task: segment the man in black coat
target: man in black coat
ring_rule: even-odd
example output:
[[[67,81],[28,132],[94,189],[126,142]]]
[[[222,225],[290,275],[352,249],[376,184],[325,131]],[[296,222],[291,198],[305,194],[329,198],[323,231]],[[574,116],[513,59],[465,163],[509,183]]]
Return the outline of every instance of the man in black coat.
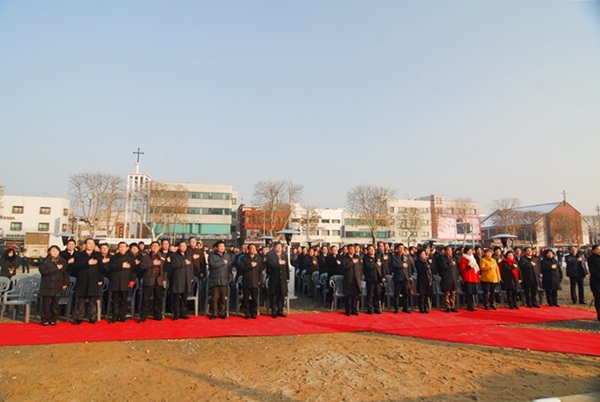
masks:
[[[61,251],[60,255],[67,263],[67,272],[72,276],[76,276],[76,274],[74,266],[75,256],[77,252],[76,249],[76,244],[75,240],[71,238],[67,242],[65,250]]]
[[[343,290],[345,298],[345,312],[347,316],[352,315],[358,315],[358,299],[361,293],[362,271],[362,267],[361,260],[355,254],[355,249],[354,245],[348,245],[348,253],[341,257],[342,266],[342,273],[344,277],[343,282]]]
[[[522,256],[519,262],[519,267],[521,271],[522,279],[521,286],[524,292],[526,306],[530,308],[540,308],[540,304],[538,302],[538,292],[541,282],[541,270],[538,259],[533,254],[533,249],[530,247],[526,247]]]
[[[268,281],[268,289],[271,305],[272,318],[281,317],[286,317],[284,310],[284,301],[288,294],[288,284],[290,276],[288,258],[283,252],[283,248],[281,243],[275,243],[273,249],[267,253],[266,260],[265,258]]]
[[[256,244],[250,244],[248,247],[248,252],[241,259],[240,264],[240,268],[242,276],[243,304],[243,308],[246,319],[251,318],[256,320],[258,313],[258,290],[262,282],[263,262],[262,257],[258,255]]]
[[[402,312],[410,314],[411,312],[408,307],[408,303],[410,295],[409,287],[411,279],[411,276],[414,270],[408,256],[403,244],[399,243],[396,247],[396,251],[390,258],[389,264],[392,275],[392,279],[394,284],[394,314],[399,312],[400,296],[402,299]]]
[[[367,252],[363,259],[363,273],[365,278],[367,294],[366,298],[366,313],[371,315],[374,311],[377,314],[381,314],[380,302],[381,294],[381,284],[385,282],[382,269],[383,263],[380,257],[376,255],[375,249],[373,245],[369,245],[367,248]]]
[[[440,277],[440,289],[444,294],[445,312],[458,312],[456,305],[456,296],[458,288],[459,274],[458,266],[456,260],[453,255],[453,248],[447,245],[442,251],[436,260],[436,266],[437,272]]]
[[[600,321],[600,246],[595,244],[592,248],[592,253],[587,260],[590,274],[590,288],[593,294],[594,298],[594,302],[598,320]]]
[[[136,277],[135,270],[136,263],[135,258],[128,250],[128,246],[126,242],[119,242],[117,248],[117,253],[111,257],[108,266],[108,270],[110,274],[109,288],[112,296],[112,315],[108,323],[113,323],[117,321],[126,322],[127,304],[127,297],[129,289],[134,286]]]
[[[180,318],[185,319],[189,319],[187,308],[187,294],[191,292],[194,278],[193,265],[191,257],[186,253],[187,249],[187,244],[184,240],[178,244],[177,252],[172,253],[170,257],[171,270],[171,283],[172,307],[172,318],[174,321]]]
[[[584,287],[584,280],[587,275],[587,270],[585,266],[583,255],[579,251],[576,246],[572,246],[565,258],[566,266],[566,274],[570,280],[570,292],[573,305],[579,301],[579,304],[585,304]]]
[[[140,268],[142,273],[143,288],[139,322],[143,323],[146,319],[150,311],[150,302],[153,296],[154,300],[152,311],[154,319],[159,321],[163,319],[162,312],[162,308],[164,296],[164,288],[167,282],[168,277],[164,267],[166,259],[159,251],[160,247],[159,243],[155,241],[150,244],[150,252],[143,257]]]
[[[102,255],[97,251],[95,251],[95,241],[91,238],[87,238],[84,243],[84,250],[75,254],[73,265],[73,270],[77,279],[75,290],[76,304],[74,314],[74,325],[80,325],[87,310],[87,316],[92,325],[98,321],[97,300],[99,294],[99,288],[103,282],[103,278],[100,269]]]

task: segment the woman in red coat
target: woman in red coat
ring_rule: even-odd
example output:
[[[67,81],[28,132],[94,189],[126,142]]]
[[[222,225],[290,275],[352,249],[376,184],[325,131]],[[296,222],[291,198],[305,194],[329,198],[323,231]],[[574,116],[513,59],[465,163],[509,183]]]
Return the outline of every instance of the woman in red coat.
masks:
[[[472,247],[466,246],[459,262],[459,266],[461,271],[467,307],[469,311],[475,311],[475,297],[477,293],[477,284],[480,280],[480,269],[474,257]]]

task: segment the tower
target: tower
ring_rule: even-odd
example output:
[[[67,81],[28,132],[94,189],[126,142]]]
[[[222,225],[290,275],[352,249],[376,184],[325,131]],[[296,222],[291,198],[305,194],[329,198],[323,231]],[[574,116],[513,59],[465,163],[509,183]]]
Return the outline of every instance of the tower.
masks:
[[[139,238],[143,237],[144,227],[144,223],[148,221],[149,205],[149,193],[151,178],[147,173],[140,173],[140,155],[144,154],[138,146],[137,151],[133,152],[137,157],[135,168],[135,173],[128,173],[126,181],[126,199],[124,223],[123,238]]]

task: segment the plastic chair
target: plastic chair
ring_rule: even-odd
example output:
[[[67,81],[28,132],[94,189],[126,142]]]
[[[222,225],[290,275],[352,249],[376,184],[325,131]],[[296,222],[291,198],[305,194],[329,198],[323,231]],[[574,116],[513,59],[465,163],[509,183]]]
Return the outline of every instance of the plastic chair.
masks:
[[[394,295],[395,290],[393,280],[392,281],[393,276],[391,275],[386,275],[386,279],[384,292],[385,298],[386,296],[387,309],[390,310],[392,306],[391,302]]]
[[[329,285],[332,289],[332,297],[331,310],[337,309],[338,305],[338,299],[342,298],[344,297],[343,288],[343,275],[333,275],[329,281]]]
[[[328,284],[327,280],[328,274],[326,273],[322,273],[324,274],[320,274],[319,281],[321,286],[321,290],[323,298],[323,302],[322,304],[324,308],[326,306],[327,296],[330,290],[329,284]]]
[[[28,323],[30,317],[31,305],[35,296],[36,290],[39,290],[39,280],[30,276],[27,277],[23,277],[16,281],[13,289],[4,293],[2,303],[2,309],[0,315],[0,321],[3,319],[5,310],[7,306],[13,306],[13,319],[15,319],[18,306],[25,306],[25,322]]]
[[[320,272],[316,271],[312,273],[311,278],[311,279],[313,283],[313,291],[314,295],[313,296],[316,303],[319,294],[321,289],[321,284],[319,280],[320,278]]]
[[[10,282],[10,278],[6,277],[0,277],[0,304],[4,293],[9,289],[11,281]]]
[[[76,284],[76,278],[71,276],[69,280],[69,283],[66,289],[65,288],[59,298],[59,305],[66,305],[65,316],[67,319],[70,317],[72,309],[74,292]]]
[[[98,318],[101,319],[102,317],[102,313],[103,301],[105,293],[108,291],[109,282],[110,282],[108,278],[104,277],[102,285],[99,286],[99,295],[97,301]],[[108,316],[108,308],[110,301],[110,292],[109,294],[109,298],[106,303],[107,307],[106,312],[106,316]]]
[[[200,283],[198,278],[194,276],[192,284],[192,290],[191,292],[187,294],[187,296],[186,300],[189,301],[194,301],[194,307],[195,315],[198,316],[199,304],[199,287]]]

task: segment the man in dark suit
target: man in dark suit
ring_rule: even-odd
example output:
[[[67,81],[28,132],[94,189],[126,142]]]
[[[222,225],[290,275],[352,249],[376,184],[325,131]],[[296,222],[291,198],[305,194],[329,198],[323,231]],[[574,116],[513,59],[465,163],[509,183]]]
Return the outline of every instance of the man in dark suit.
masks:
[[[243,299],[243,307],[246,319],[251,318],[256,320],[258,313],[258,290],[262,282],[263,262],[262,257],[258,255],[256,245],[250,244],[248,247],[248,253],[241,258],[240,265],[241,274],[243,275],[242,279]]]
[[[376,255],[375,249],[373,245],[369,245],[367,248],[367,252],[363,259],[363,271],[366,283],[367,290],[366,303],[367,314],[371,314],[374,312],[377,314],[381,314],[380,302],[381,288],[381,284],[385,282],[382,269],[383,263],[380,257]]]
[[[218,317],[226,320],[227,316],[226,304],[227,300],[227,289],[232,278],[233,256],[226,251],[225,243],[221,240],[215,243],[213,252],[209,256],[208,268],[209,272],[208,283],[212,293],[211,306],[212,304],[212,314],[209,318],[214,319]]]
[[[164,294],[164,286],[166,285],[168,276],[164,268],[166,259],[160,252],[160,247],[159,243],[155,241],[150,244],[150,252],[143,257],[141,265],[143,289],[139,323],[143,323],[146,319],[150,311],[150,302],[152,297],[154,297],[154,301],[152,310],[154,319],[159,321],[163,319],[162,313],[162,309]]]
[[[266,266],[269,283],[268,284],[268,288],[271,304],[272,317],[286,317],[284,310],[284,301],[288,294],[288,284],[290,276],[288,259],[286,255],[282,252],[283,248],[281,243],[275,243],[273,249],[267,253],[266,260]]]
[[[171,254],[170,259],[171,269],[172,313],[173,320],[177,320],[180,318],[185,319],[189,318],[187,310],[187,294],[191,292],[194,278],[192,259],[187,253],[187,242],[181,241],[178,246],[177,251]]]
[[[127,310],[127,296],[129,289],[134,286],[136,274],[134,270],[136,265],[134,256],[128,252],[128,246],[126,242],[119,242],[117,248],[117,253],[111,257],[108,266],[108,270],[110,273],[110,280],[109,285],[112,296],[112,316],[109,320],[109,324],[118,321],[125,322]]]
[[[355,254],[355,248],[352,244],[348,246],[348,253],[341,257],[342,267],[342,273],[344,277],[343,282],[343,288],[345,300],[345,312],[347,316],[359,314],[357,309],[358,299],[361,293],[362,269],[361,259]]]
[[[76,305],[74,315],[74,324],[79,325],[82,321],[85,313],[87,310],[87,316],[92,325],[98,321],[97,300],[99,294],[99,288],[103,281],[100,269],[101,261],[103,258],[101,254],[95,250],[95,241],[91,238],[87,238],[84,243],[84,250],[75,254],[73,265],[73,270],[77,279],[75,289]]]
[[[394,284],[394,312],[398,314],[400,301],[400,296],[402,299],[402,311],[409,314],[411,313],[408,307],[408,299],[410,296],[409,287],[412,273],[411,264],[403,244],[399,243],[396,247],[396,251],[390,258],[389,264],[392,275],[392,279]]]

